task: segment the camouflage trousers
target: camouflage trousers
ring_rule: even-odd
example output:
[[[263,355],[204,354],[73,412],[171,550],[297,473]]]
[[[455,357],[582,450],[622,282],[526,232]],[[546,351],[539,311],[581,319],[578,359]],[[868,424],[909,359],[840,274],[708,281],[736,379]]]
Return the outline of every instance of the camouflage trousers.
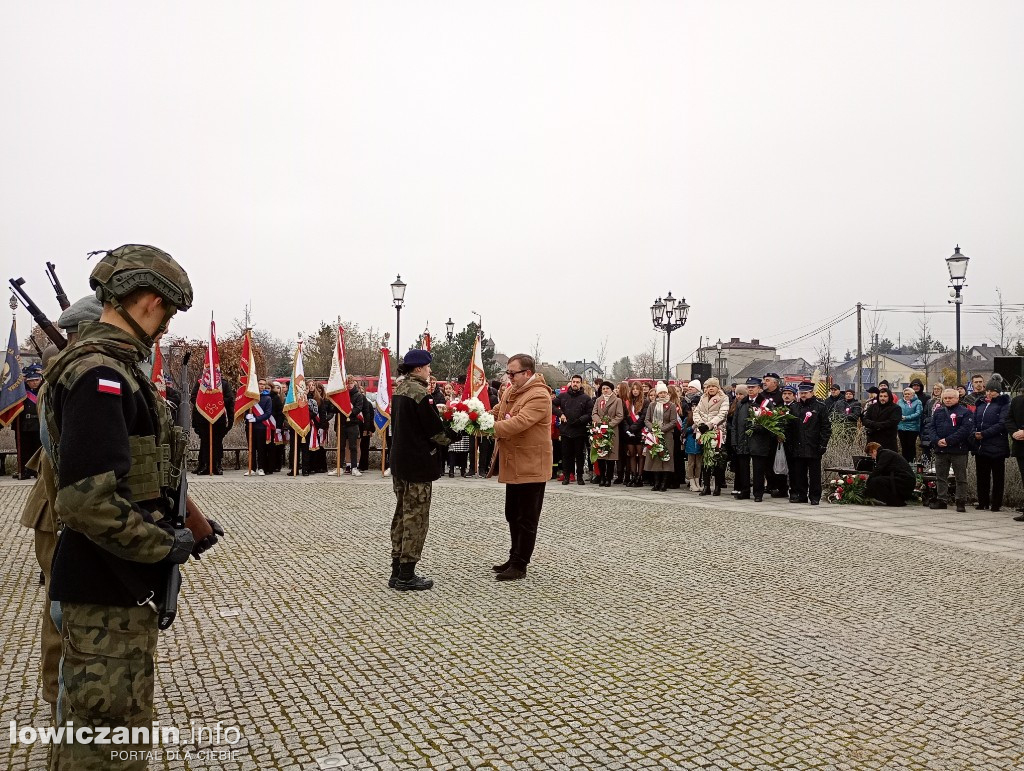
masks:
[[[41,627],[41,653],[40,660],[42,697],[50,706],[51,718],[56,721],[56,705],[58,694],[58,674],[62,645],[60,632],[50,616],[50,603],[48,596],[52,560],[56,544],[56,533],[46,530],[34,529],[34,544],[38,563],[44,575]]]
[[[397,500],[396,508],[391,527],[392,559],[399,559],[402,563],[419,562],[429,525],[429,513],[432,491],[432,482],[409,482],[393,477],[393,486]]]
[[[158,634],[156,614],[149,607],[120,607],[73,603],[60,603],[63,653],[60,664],[60,688],[57,707],[59,726],[72,722],[76,731],[81,727],[108,727],[112,731],[120,727],[151,727],[153,720],[153,702],[155,678],[154,657]],[[146,769],[148,762],[112,760],[112,753],[122,751],[147,752],[151,743],[123,744],[82,743],[75,741],[56,745],[52,749],[50,771],[89,771],[104,769]]]

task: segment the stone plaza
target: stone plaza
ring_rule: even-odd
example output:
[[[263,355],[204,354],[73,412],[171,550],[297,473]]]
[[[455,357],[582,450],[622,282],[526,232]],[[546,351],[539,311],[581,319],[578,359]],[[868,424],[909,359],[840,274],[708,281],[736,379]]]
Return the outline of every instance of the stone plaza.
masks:
[[[202,560],[186,565],[182,612],[160,642],[156,702],[160,725],[180,728],[182,744],[155,757],[151,768],[300,769],[492,768],[497,769],[665,768],[1008,769],[1024,766],[1024,527],[1003,513],[740,502],[679,492],[549,485],[536,553],[525,581],[497,583],[489,567],[508,555],[502,486],[491,480],[444,479],[435,485],[431,527],[420,571],[437,581],[433,591],[398,593],[388,589],[390,520],[394,504],[390,481],[373,472],[361,478],[248,478],[229,471],[224,477],[192,479],[196,501],[228,529],[228,537]],[[45,726],[50,713],[37,694],[37,635],[42,595],[29,532],[17,524],[29,483],[0,482],[0,585],[0,718],[4,726]],[[0,744],[0,768],[45,768],[45,747]],[[210,729],[193,743],[190,726]],[[218,729],[237,728],[228,742]]]

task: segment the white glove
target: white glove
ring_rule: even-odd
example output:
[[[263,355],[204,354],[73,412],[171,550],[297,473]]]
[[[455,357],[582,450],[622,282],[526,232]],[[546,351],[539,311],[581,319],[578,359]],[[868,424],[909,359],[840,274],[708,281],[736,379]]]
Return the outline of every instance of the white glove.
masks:
[[[250,413],[246,415],[246,421],[252,423],[254,423],[256,419],[255,420],[255,416]]]

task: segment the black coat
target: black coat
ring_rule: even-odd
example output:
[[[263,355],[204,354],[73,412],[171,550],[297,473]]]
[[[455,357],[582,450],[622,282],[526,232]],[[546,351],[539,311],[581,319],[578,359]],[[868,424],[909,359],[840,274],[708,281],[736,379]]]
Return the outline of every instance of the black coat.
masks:
[[[759,427],[754,427],[753,432],[749,437],[748,448],[750,455],[760,457],[774,457],[779,445],[778,439],[766,429]],[[781,403],[775,404],[771,396],[766,397],[760,393],[753,401],[752,407],[761,408],[783,406]],[[787,428],[793,421],[787,421]],[[778,392],[780,400],[782,392]]]
[[[1019,430],[1024,429],[1024,395],[1018,395],[1012,399],[1009,405],[1004,423],[1007,434],[1010,435],[1012,444],[1011,454],[1015,457],[1024,457],[1024,441],[1020,440],[1012,439],[1012,434]]]
[[[569,390],[559,393],[552,402],[553,413],[557,418],[566,417],[565,423],[559,422],[560,436],[568,438],[586,436],[593,410],[593,400],[583,391],[574,391],[570,388]]]
[[[229,386],[226,380],[222,380],[222,391],[224,396],[225,414],[213,424],[213,436],[218,440],[223,438],[233,426],[234,418],[235,392]],[[201,436],[208,436],[210,424],[195,406],[199,390],[198,382],[193,388],[191,402],[193,406],[192,419],[192,429]]]
[[[796,445],[793,449],[794,457],[819,459],[825,454],[831,435],[831,424],[829,408],[822,402],[815,397],[805,402],[801,400],[794,403],[792,413],[796,419],[792,422],[796,439]]]
[[[1000,459],[1008,457],[1010,453],[1009,444],[1006,429],[1006,420],[1010,404],[1010,399],[1008,395],[1002,394],[991,402],[986,401],[977,403],[973,421],[972,438],[977,431],[983,435],[981,440],[974,439],[972,443],[972,450],[976,455],[988,458]]]
[[[364,395],[355,383],[349,390],[349,394],[351,403],[351,410],[349,416],[342,416],[342,426],[357,425],[362,425],[363,421],[361,418],[366,400]]]
[[[635,409],[636,415],[636,419],[634,420],[627,405],[623,403],[623,420],[620,426],[622,428],[625,441],[630,442],[636,442],[640,439],[644,426],[644,418],[648,404],[645,400],[639,408]],[[627,435],[632,433],[632,437]]]
[[[945,454],[967,454],[974,431],[973,413],[966,407],[959,403],[950,409],[943,404],[932,414],[932,423],[935,440],[934,452]],[[946,447],[938,446],[937,441],[946,439]]]
[[[905,500],[910,498],[916,485],[916,476],[909,463],[900,453],[885,449],[880,449],[877,454],[874,468],[868,477],[868,491],[879,494],[890,501]]]
[[[863,408],[861,404],[857,399],[847,400],[845,398],[833,405],[833,410],[834,414],[845,417],[846,420],[855,425],[862,415]]]
[[[413,376],[407,376],[397,386],[391,404],[391,425],[394,433],[390,443],[391,468],[393,477],[402,481],[425,483],[435,481],[440,475],[439,452],[449,444],[450,438],[438,411],[428,396],[425,382]]]
[[[733,452],[739,455],[751,455],[751,437],[746,434],[749,427],[749,420],[753,407],[752,401],[745,396],[737,402],[734,413],[730,418],[727,435],[731,437]]]
[[[876,401],[869,404],[864,411],[861,419],[866,431],[868,443],[877,442],[881,447],[895,452],[899,452],[898,435],[898,425],[902,419],[902,411],[898,404],[890,402],[884,405],[880,402]]]

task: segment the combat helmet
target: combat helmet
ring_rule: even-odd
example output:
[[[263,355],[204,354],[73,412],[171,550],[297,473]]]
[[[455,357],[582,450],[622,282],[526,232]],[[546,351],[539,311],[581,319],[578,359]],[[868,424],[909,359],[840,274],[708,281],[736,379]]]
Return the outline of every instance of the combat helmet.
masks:
[[[110,303],[129,324],[141,340],[148,346],[152,346],[153,338],[146,333],[122,306],[121,300],[138,289],[147,289],[161,296],[168,306],[157,334],[165,332],[170,319],[177,310],[186,311],[191,307],[193,299],[192,287],[186,272],[169,254],[153,246],[134,244],[126,244],[115,249],[90,253],[104,255],[91,273],[89,282],[101,302]]]

